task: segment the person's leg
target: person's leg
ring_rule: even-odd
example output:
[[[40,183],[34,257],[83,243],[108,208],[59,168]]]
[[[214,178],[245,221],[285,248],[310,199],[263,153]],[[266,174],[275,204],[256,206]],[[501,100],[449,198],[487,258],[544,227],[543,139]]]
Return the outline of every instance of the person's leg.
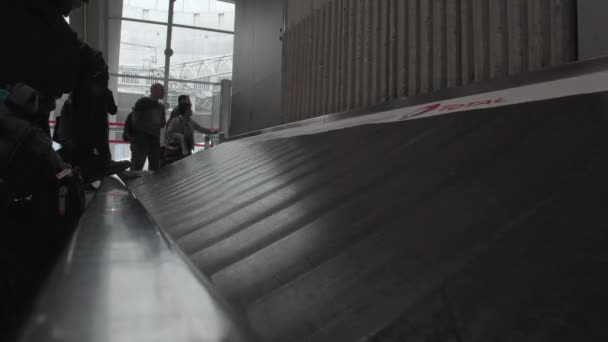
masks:
[[[92,114],[93,106],[91,99],[86,92],[82,91],[78,96],[73,98],[78,98],[78,105],[74,102],[72,117],[73,123],[71,127],[72,131],[74,154],[74,165],[80,167],[85,178],[97,178],[99,163],[95,153],[96,139],[99,135],[98,128],[95,124],[95,119]]]
[[[161,152],[160,147],[160,142],[158,138],[150,138],[149,143],[149,152],[148,156],[149,164],[149,170],[154,171],[159,169],[160,167]]]
[[[96,148],[98,152],[100,157],[107,162],[111,161],[112,159],[109,143],[106,139],[105,141],[101,141],[97,144]]]
[[[131,160],[131,165],[132,163],[131,170],[134,171],[141,171],[145,163],[146,158],[148,154],[147,149],[148,144],[145,137],[135,137],[134,141],[130,144],[132,153]]]
[[[110,150],[109,141],[109,129],[107,119],[103,127],[100,127],[100,131],[104,133],[98,135],[96,140],[96,144],[95,148],[96,148],[98,152],[100,157],[104,160],[108,162],[112,160],[112,155]]]

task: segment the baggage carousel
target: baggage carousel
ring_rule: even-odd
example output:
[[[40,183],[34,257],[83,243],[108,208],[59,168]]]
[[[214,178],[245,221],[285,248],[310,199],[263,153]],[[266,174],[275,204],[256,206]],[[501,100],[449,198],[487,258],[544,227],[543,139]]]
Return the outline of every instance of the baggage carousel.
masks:
[[[607,311],[608,214],[608,60],[571,65],[497,83],[488,83],[404,101],[368,112],[338,114],[248,134],[127,183],[128,190],[111,178],[104,182],[34,313],[23,341],[38,341],[53,328],[73,326],[59,341],[253,341],[604,341],[608,336],[604,323]]]

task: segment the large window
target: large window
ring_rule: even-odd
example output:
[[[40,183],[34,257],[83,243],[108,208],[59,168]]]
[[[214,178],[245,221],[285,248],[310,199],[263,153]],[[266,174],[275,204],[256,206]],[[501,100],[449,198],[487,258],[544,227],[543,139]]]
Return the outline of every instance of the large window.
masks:
[[[175,10],[174,23],[177,24],[193,26],[212,29],[223,30],[232,32],[234,30],[235,8],[234,4],[215,0],[176,0],[174,10]]]
[[[185,93],[192,99],[195,120],[204,126],[217,128],[214,124],[219,121],[213,115],[219,115],[219,85],[222,79],[232,79],[234,13],[236,8],[233,4],[218,0],[175,0],[173,18],[169,17],[170,0],[118,0],[109,2],[108,32],[109,36],[109,61],[111,76],[110,86],[114,92],[120,113],[115,117],[110,140],[116,145],[114,149],[116,159],[128,158],[130,154],[128,147],[120,144],[121,136],[121,124],[130,112],[133,105],[138,98],[148,95],[151,83],[162,83],[168,85],[166,104],[168,113],[177,103],[177,97]],[[166,55],[167,46],[174,53]],[[203,136],[197,136],[197,142],[202,142]],[[171,39],[167,39],[169,30],[172,31]],[[169,57],[169,70],[165,68]]]

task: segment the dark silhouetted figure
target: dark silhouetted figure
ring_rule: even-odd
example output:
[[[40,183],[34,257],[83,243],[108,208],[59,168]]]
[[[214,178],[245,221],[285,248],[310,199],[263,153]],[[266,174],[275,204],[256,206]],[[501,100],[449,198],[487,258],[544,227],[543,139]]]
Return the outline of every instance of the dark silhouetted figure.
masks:
[[[123,137],[126,141],[130,142],[132,155],[131,161],[132,165],[131,169],[137,171],[142,170],[147,158],[149,164],[148,168],[153,171],[159,169],[161,156],[160,139],[161,129],[166,126],[165,107],[158,101],[165,96],[164,86],[158,83],[151,86],[149,97],[144,97],[138,100],[134,106],[125,123],[125,133]]]

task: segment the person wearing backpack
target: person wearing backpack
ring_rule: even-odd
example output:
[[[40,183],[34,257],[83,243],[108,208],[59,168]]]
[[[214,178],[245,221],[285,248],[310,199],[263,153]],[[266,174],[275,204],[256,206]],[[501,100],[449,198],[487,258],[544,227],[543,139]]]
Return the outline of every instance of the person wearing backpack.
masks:
[[[160,166],[161,153],[160,140],[161,130],[166,126],[165,107],[160,101],[165,95],[165,90],[162,84],[156,83],[151,86],[150,91],[150,96],[139,99],[135,104],[132,111],[128,116],[125,123],[125,130],[123,134],[123,139],[130,143],[132,155],[131,160],[131,171],[141,171],[147,158],[149,165],[148,169],[152,171],[157,170]]]
[[[169,164],[192,154],[195,146],[194,132],[205,134],[215,134],[217,130],[206,128],[200,125],[192,119],[192,105],[189,96],[181,94],[178,98],[178,105],[173,111],[167,125],[165,143],[165,147],[163,157],[163,165]]]

